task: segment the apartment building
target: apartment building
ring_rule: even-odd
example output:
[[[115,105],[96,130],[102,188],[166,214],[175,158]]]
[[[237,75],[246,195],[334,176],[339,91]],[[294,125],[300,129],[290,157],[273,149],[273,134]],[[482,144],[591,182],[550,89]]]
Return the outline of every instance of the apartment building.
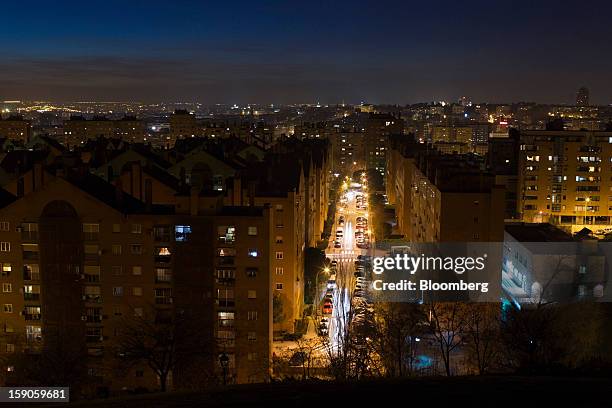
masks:
[[[10,140],[22,142],[24,144],[29,142],[32,136],[32,129],[31,122],[18,115],[12,115],[3,120],[0,116],[0,138],[6,138]]]
[[[408,138],[392,138],[390,156],[387,183],[390,202],[395,204],[399,231],[408,241],[415,242],[461,241],[466,242],[483,241],[500,242],[503,238],[504,202],[504,188],[496,185],[492,174],[482,170],[482,164],[479,158],[472,155],[446,155]]]
[[[371,113],[365,123],[363,139],[363,151],[364,157],[359,158],[365,162],[366,168],[378,170],[384,177],[385,171],[386,159],[387,139],[390,135],[399,134],[403,134],[405,121],[398,116],[385,113]]]
[[[205,347],[172,372],[171,385],[178,390],[220,378],[222,371],[219,356],[228,358],[226,380],[238,383],[267,381],[270,373],[272,327],[271,264],[272,238],[272,208],[224,206],[222,197],[203,194],[196,190],[177,196],[175,206],[154,205],[148,188],[143,202],[93,175],[76,172],[60,175],[47,174],[30,194],[17,197],[5,192],[0,195],[0,257],[2,269],[0,280],[3,290],[0,294],[0,352],[7,363],[15,353],[53,353],[59,343],[70,344],[84,366],[94,388],[111,390],[158,387],[158,379],[146,364],[139,364],[120,370],[113,349],[126,320],[146,316],[152,311],[172,316],[183,315],[190,316]],[[3,369],[9,384],[12,366]]]
[[[612,132],[572,131],[522,131],[520,135],[520,148],[518,166],[518,211],[524,222],[550,222],[573,233],[586,227],[595,232],[609,228],[612,221],[612,178]]]
[[[206,137],[224,139],[234,137],[247,143],[256,145],[262,148],[266,148],[274,141],[274,127],[267,124],[261,121],[255,121],[251,117],[247,118],[221,120],[201,119],[196,118],[195,114],[189,112],[185,110],[176,110],[170,117],[170,130],[167,140],[167,147],[173,147],[177,140],[194,137]]]
[[[453,142],[458,143],[471,144],[473,140],[473,131],[472,127],[468,126],[433,126],[432,132],[431,141],[435,143],[438,142]]]
[[[64,130],[62,140],[63,145],[74,147],[82,144],[89,140],[100,137],[109,138],[118,138],[125,141],[136,142],[144,142],[146,135],[146,127],[144,122],[132,116],[127,116],[118,120],[111,120],[100,115],[89,120],[81,116],[73,116],[68,120],[64,121]]]
[[[566,232],[548,223],[515,223],[508,223],[505,228],[502,267],[502,284],[503,294],[508,300],[522,307],[540,303],[553,303],[585,301],[607,301],[609,280],[609,267],[606,261],[611,252],[608,244],[589,237],[582,239],[576,239]]]
[[[271,249],[272,264],[270,269],[271,279],[271,290],[277,304],[274,319],[274,331],[278,333],[285,332],[294,332],[297,319],[302,319],[304,300],[304,261],[303,254],[306,247],[306,204],[306,181],[302,165],[289,164],[285,156],[276,156],[267,161],[250,168],[248,174],[234,178],[232,187],[228,189],[225,201],[227,205],[260,206],[269,206],[272,212]]]

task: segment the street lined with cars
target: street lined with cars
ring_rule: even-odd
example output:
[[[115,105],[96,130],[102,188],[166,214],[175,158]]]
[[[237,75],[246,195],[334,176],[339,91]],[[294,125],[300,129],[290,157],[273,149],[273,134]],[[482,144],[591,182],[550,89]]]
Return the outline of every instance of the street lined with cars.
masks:
[[[368,219],[367,185],[363,175],[360,183],[354,183],[348,178],[340,195],[336,216],[336,222],[332,230],[334,232],[326,253],[329,264],[330,276],[320,303],[322,317],[318,324],[318,332],[320,336],[328,336],[331,345],[336,348],[338,344],[338,337],[343,334],[345,325],[349,323],[361,328],[365,327],[373,322],[373,308],[369,294],[371,263],[367,253],[371,243],[370,223]]]

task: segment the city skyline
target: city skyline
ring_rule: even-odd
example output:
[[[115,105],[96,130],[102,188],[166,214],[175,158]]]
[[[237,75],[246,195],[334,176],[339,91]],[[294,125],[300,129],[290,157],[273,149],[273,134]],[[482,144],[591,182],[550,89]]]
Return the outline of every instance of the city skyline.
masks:
[[[611,6],[598,1],[589,8],[562,3],[514,4],[511,8],[477,2],[468,6],[446,2],[436,7],[393,2],[385,4],[284,5],[280,3],[219,5],[190,2],[171,4],[156,2],[123,4],[109,1],[94,11],[79,8],[77,3],[68,1],[55,8],[40,4],[22,15],[18,5],[6,5],[0,32],[8,41],[0,68],[0,99],[23,99],[65,101],[85,100],[198,101],[205,103],[280,104],[319,102],[326,104],[360,102],[402,104],[438,100],[453,101],[466,94],[474,101],[506,102],[531,101],[542,103],[572,104],[579,86],[590,88],[592,104],[611,104],[612,84],[607,74],[612,63],[604,41],[612,32],[605,18]],[[588,20],[589,31],[580,29]]]

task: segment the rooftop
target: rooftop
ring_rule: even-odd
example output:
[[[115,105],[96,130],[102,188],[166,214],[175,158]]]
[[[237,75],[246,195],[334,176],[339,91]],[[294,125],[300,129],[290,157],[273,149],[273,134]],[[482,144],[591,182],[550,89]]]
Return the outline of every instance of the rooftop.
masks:
[[[548,223],[513,223],[505,225],[505,231],[519,242],[569,242],[574,240],[570,234]]]

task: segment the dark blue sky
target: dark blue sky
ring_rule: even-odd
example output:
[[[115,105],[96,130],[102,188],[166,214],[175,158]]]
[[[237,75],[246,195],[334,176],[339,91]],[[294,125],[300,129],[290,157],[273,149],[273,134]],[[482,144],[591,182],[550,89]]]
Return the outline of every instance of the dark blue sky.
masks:
[[[206,103],[252,103],[339,102],[406,103],[435,100],[453,100],[464,94],[476,101],[527,101],[571,103],[579,86],[589,86],[594,103],[612,103],[612,5],[610,1],[422,1],[249,1],[54,1],[3,2],[0,12],[0,37],[2,41],[0,64],[0,99],[179,101],[200,101]]]

